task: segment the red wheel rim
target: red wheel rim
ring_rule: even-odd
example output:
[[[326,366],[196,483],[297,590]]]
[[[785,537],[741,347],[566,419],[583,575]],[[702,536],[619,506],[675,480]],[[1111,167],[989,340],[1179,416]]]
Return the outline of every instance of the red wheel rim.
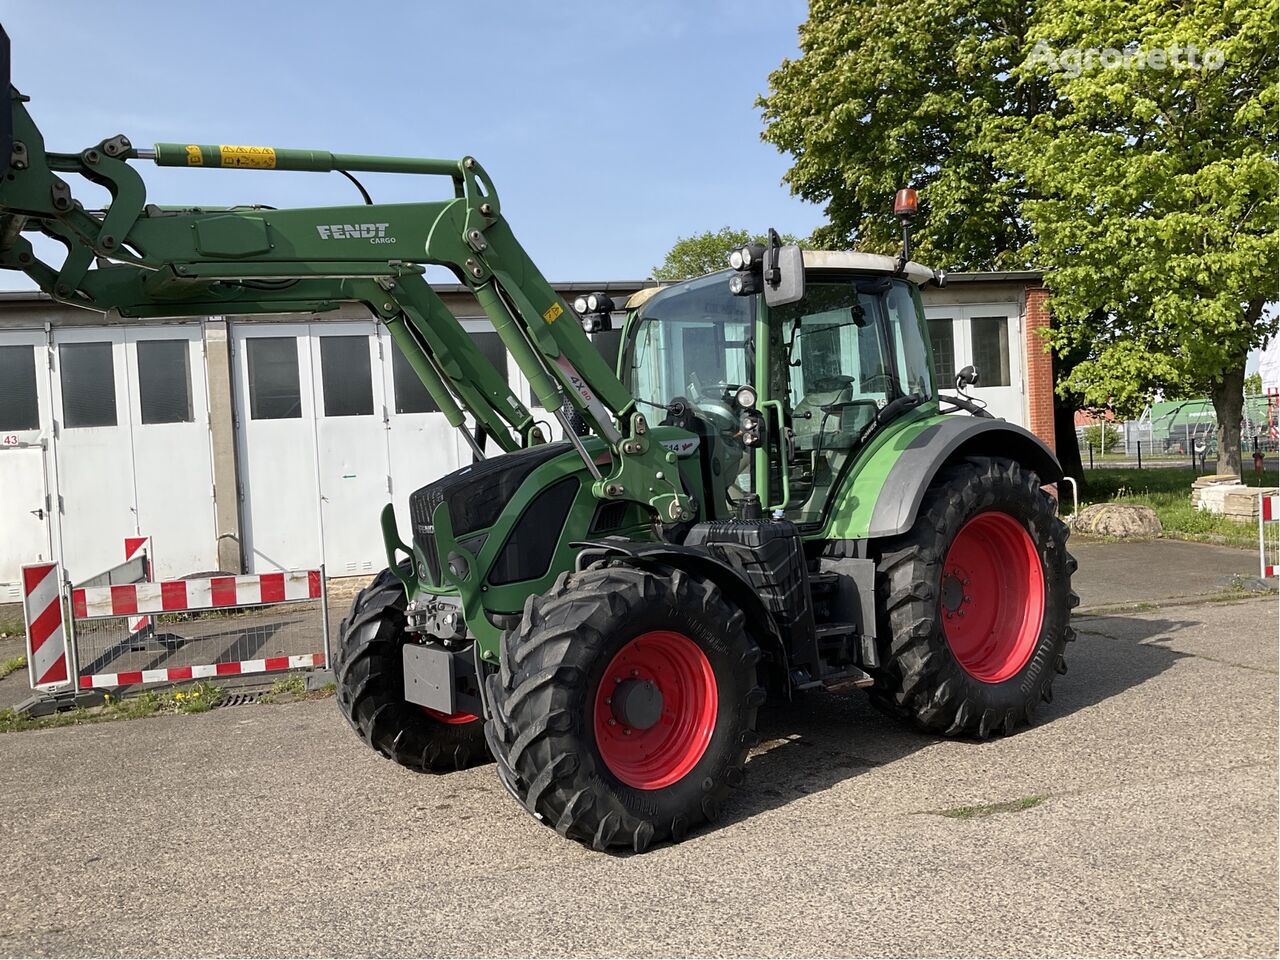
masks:
[[[626,643],[612,659],[602,677],[594,702],[594,732],[599,753],[612,774],[625,784],[638,789],[655,790],[669,786],[689,774],[703,756],[710,741],[717,718],[718,692],[712,667],[702,649],[684,634],[664,630],[647,632]],[[660,696],[660,712],[652,725],[642,729],[627,722],[616,699],[625,684],[645,685],[651,705],[653,687]]]
[[[467,713],[448,714],[422,705],[420,709],[429,716],[439,721],[447,724],[456,725],[471,723],[477,721],[480,717]]]
[[[940,610],[944,635],[955,658],[970,675],[983,682],[999,683],[1019,673],[1034,652],[1043,621],[1045,590],[1043,568],[1035,545],[1025,528],[1009,514],[988,511],[971,518],[958,532],[946,555],[942,577]]]

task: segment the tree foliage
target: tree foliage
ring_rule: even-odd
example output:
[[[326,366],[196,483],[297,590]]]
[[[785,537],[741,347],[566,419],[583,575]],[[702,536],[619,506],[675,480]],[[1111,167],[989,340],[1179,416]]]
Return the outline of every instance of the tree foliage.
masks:
[[[1048,271],[1056,347],[1086,353],[1063,381],[1089,403],[1133,414],[1157,388],[1183,395],[1211,392],[1221,428],[1219,471],[1237,471],[1244,365],[1249,350],[1260,345],[1275,324],[1264,319],[1263,306],[1277,293],[1277,61],[1276,4],[1254,0],[1056,0],[1041,5],[1027,39],[1052,49],[1152,51],[1199,48],[1201,64],[1151,69],[1098,64],[1080,71],[1050,70],[1032,58],[1015,70],[1015,77],[1051,83],[1057,107],[1034,117],[996,153],[1025,179],[1027,196],[1020,209],[1033,230],[1035,260]],[[1220,70],[1204,67],[1209,49],[1223,58]]]
[[[1157,389],[1214,394],[1227,470],[1238,439],[1244,360],[1275,326],[1263,309],[1277,294],[1276,0],[973,0],[951,5],[935,0],[810,0],[810,16],[800,31],[801,57],[781,63],[761,100],[765,139],[793,157],[786,179],[795,194],[825,207],[830,222],[814,236],[829,244],[883,252],[896,250],[899,235],[890,213],[893,190],[909,183],[921,191],[916,231],[917,259],[953,269],[1044,267],[1049,288],[1060,394],[1071,404],[1135,413]],[[1175,54],[1164,62],[1118,63],[1121,53],[1146,55],[1154,50]],[[1193,45],[1202,53],[1198,66],[1177,55]],[[1221,55],[1220,69],[1207,69],[1209,49]],[[1045,63],[1045,48],[1070,59]]]
[[[666,255],[662,264],[653,268],[652,275],[656,280],[675,281],[693,278],[724,269],[728,266],[728,257],[732,250],[750,243],[765,243],[765,235],[751,234],[745,230],[725,226],[716,231],[707,231],[678,239]],[[795,237],[788,234],[780,237],[785,244],[798,242]]]
[[[996,148],[1049,104],[1050,88],[1041,78],[1016,79],[1012,71],[1022,60],[1035,3],[990,0],[956,4],[935,0],[811,0],[809,20],[800,28],[801,58],[786,61],[769,76],[770,92],[759,100],[765,122],[764,139],[793,157],[786,179],[795,194],[824,206],[829,222],[814,238],[827,245],[885,253],[897,252],[901,234],[891,215],[893,194],[903,186],[919,190],[921,210],[914,227],[917,259],[938,267],[971,270],[1028,267],[1029,230],[1019,211],[1025,192],[1019,176],[1005,166]]]

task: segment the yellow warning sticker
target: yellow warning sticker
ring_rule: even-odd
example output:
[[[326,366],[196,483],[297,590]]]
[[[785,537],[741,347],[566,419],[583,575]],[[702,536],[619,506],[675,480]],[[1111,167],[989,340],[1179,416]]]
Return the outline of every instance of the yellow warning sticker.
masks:
[[[257,146],[219,145],[221,167],[260,169],[274,169],[276,165],[276,153],[274,148]]]
[[[549,325],[562,315],[563,309],[559,303],[553,303],[543,314],[545,320]]]
[[[186,146],[187,164],[196,166],[203,165],[203,158],[201,150],[199,146],[194,144]]]

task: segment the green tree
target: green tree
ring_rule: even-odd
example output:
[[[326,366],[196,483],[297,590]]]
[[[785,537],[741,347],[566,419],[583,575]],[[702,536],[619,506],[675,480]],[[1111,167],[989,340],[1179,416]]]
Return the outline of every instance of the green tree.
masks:
[[[1034,117],[1056,108],[1053,88],[1045,77],[1013,75],[1028,49],[1027,37],[1038,5],[1030,0],[977,0],[958,4],[932,0],[811,0],[808,20],[800,28],[801,57],[784,61],[769,77],[769,93],[759,100],[765,125],[763,138],[793,158],[785,179],[794,194],[825,207],[829,224],[814,232],[815,245],[889,253],[899,250],[901,233],[891,214],[893,192],[908,184],[920,191],[920,212],[913,226],[915,258],[930,265],[960,270],[1013,269],[1034,266],[1030,230],[1020,211],[1028,193],[1020,172],[1010,167],[1000,148]],[[1077,392],[1061,388],[1055,396],[1054,420],[1058,455],[1067,473],[1087,485],[1073,420],[1081,401]],[[1053,364],[1059,378],[1069,372],[1077,355],[1060,349]]]
[[[1244,382],[1244,396],[1257,396],[1261,395],[1263,391],[1262,378],[1260,372],[1255,372],[1245,377]]]
[[[1024,177],[1029,195],[1020,208],[1034,232],[1036,260],[1049,271],[1056,348],[1084,352],[1062,384],[1096,406],[1109,403],[1121,414],[1136,412],[1157,386],[1177,395],[1211,394],[1218,419],[1218,473],[1238,473],[1244,370],[1247,355],[1276,327],[1263,311],[1280,284],[1277,262],[1277,6],[1273,0],[1057,0],[1041,7],[1028,39],[1035,46],[1015,77],[1053,85],[1058,107],[1033,118],[999,152],[1004,163]],[[1110,50],[1141,54],[1143,70],[1105,53],[1090,59],[1076,51]]]
[[[997,147],[1052,104],[1052,89],[1042,77],[1015,78],[1012,71],[1022,61],[1035,3],[1006,0],[972,0],[958,4],[938,0],[811,0],[808,20],[800,28],[801,57],[786,61],[769,76],[769,93],[759,100],[765,124],[763,138],[794,158],[785,179],[795,194],[824,206],[830,224],[815,232],[815,242],[891,254],[900,246],[900,231],[891,215],[894,191],[908,185],[919,190],[921,210],[914,227],[917,258],[934,266],[970,270],[1027,267],[1029,231],[1019,211],[1026,192],[1019,174],[1004,163]]]
[[[652,277],[664,281],[678,281],[700,276],[727,268],[729,256],[732,250],[750,243],[765,243],[766,237],[761,234],[751,234],[745,230],[725,226],[720,229],[678,238],[666,255],[662,264],[652,269]],[[786,244],[799,242],[793,235],[781,235],[782,242]]]
[[[1113,426],[1101,424],[1096,424],[1085,427],[1082,432],[1084,441],[1099,452],[1114,451],[1123,444],[1123,436],[1120,430]]]

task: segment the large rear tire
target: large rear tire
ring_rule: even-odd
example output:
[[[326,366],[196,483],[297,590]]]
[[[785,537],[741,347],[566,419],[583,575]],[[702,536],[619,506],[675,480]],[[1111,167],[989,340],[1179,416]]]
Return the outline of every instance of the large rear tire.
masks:
[[[384,756],[404,766],[420,771],[452,771],[488,761],[481,718],[470,715],[445,716],[404,700],[402,648],[407,638],[405,631],[405,593],[401,581],[388,568],[355,598],[349,617],[341,623],[339,645],[334,665],[337,702],[344,716],[361,739]]]
[[[501,672],[489,677],[487,687],[491,716],[485,732],[504,784],[533,815],[562,835],[601,850],[627,846],[640,853],[654,842],[681,839],[690,829],[715,818],[730,789],[741,782],[748,749],[755,743],[754,723],[766,691],[756,682],[761,650],[747,632],[743,612],[726,601],[715,584],[679,570],[652,570],[621,565],[592,567],[583,573],[563,574],[547,594],[528,599],[519,625],[504,635]]]
[[[1057,517],[1052,499],[1040,489],[1037,476],[1005,458],[971,458],[943,469],[925,494],[911,532],[880,544],[878,557],[880,667],[872,672],[876,684],[869,691],[874,704],[923,728],[948,735],[1010,733],[1021,723],[1032,723],[1039,703],[1051,701],[1053,676],[1067,671],[1063,648],[1075,636],[1068,619],[1078,600],[1070,585],[1076,563],[1067,550],[1068,529]]]

